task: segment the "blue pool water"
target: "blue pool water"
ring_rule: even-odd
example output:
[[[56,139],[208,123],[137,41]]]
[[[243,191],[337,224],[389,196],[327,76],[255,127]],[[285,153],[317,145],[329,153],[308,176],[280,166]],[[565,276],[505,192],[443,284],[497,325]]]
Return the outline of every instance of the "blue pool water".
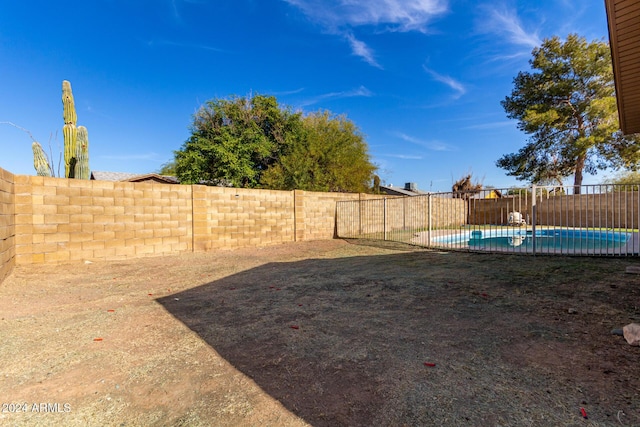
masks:
[[[536,251],[599,252],[620,248],[628,243],[632,233],[609,231],[602,231],[560,228],[542,228],[535,231],[535,243]],[[534,237],[531,229],[499,229],[476,230],[444,236],[433,239],[435,244],[456,245],[464,245],[472,249],[483,250],[503,250],[508,249],[522,251],[533,251]]]

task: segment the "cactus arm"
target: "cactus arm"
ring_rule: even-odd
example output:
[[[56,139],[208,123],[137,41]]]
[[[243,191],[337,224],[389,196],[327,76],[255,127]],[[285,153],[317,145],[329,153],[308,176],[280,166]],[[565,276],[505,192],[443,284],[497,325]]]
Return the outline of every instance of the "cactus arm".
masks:
[[[63,113],[64,124],[70,124],[75,125],[77,122],[77,116],[74,104],[74,100],[72,92],[71,85],[69,81],[64,80],[62,84],[62,91]]]
[[[77,129],[75,125],[70,124],[66,124],[63,126],[64,148],[65,176],[65,177],[70,178],[71,169],[71,165],[72,159],[74,159],[76,155],[77,139]]]
[[[34,155],[34,167],[36,170],[38,176],[44,176],[51,177],[51,170],[45,153],[41,145],[35,140],[32,144],[32,148]]]
[[[77,129],[77,133],[76,152],[75,156],[77,161],[75,167],[75,175],[74,173],[76,179],[84,179],[88,180],[90,177],[89,173],[88,150],[89,141],[88,140],[88,133],[86,127],[80,125]]]

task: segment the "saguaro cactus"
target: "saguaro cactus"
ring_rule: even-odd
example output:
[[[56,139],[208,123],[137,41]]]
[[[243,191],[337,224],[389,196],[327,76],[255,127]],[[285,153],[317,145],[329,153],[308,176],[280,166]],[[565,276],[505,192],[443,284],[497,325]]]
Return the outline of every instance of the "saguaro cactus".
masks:
[[[63,117],[65,125],[63,126],[64,146],[65,177],[70,178],[89,179],[88,150],[88,138],[86,129],[82,126],[76,128],[77,116],[70,82],[65,80],[62,84]],[[79,136],[82,128],[82,136]]]
[[[41,145],[36,141],[32,142],[32,147],[34,155],[34,166],[37,172],[37,176],[44,176],[51,177],[51,171],[50,166],[48,162],[47,157]]]
[[[76,127],[77,117],[70,81],[63,80],[62,85],[62,96],[64,127],[63,125],[65,176],[67,178],[89,179],[90,177],[88,158],[88,136],[87,129],[83,126]],[[54,176],[53,163],[48,162],[48,158],[41,145],[36,141],[28,130],[7,122],[8,123],[28,133],[33,141],[32,147],[34,155],[34,166],[39,176]]]
[[[77,131],[76,125],[77,117],[74,104],[74,100],[71,88],[70,82],[65,80],[62,84],[62,92],[63,114],[64,124],[63,128],[64,146],[65,177],[69,178],[74,176],[74,171],[72,167],[76,153]]]

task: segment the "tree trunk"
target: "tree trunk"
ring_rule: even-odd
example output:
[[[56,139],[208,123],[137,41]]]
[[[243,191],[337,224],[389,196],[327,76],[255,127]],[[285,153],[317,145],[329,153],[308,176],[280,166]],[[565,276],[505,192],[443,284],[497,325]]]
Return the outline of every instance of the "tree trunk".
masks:
[[[581,194],[581,187],[583,179],[583,171],[586,159],[586,154],[582,154],[577,157],[576,163],[574,179],[574,194]]]

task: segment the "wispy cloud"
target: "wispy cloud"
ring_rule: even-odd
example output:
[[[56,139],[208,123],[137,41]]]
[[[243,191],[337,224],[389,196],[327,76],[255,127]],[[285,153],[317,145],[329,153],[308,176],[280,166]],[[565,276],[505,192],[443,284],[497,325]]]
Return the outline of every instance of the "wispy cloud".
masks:
[[[425,157],[416,155],[396,154],[387,154],[386,157],[397,158],[405,160],[421,160]]]
[[[378,31],[396,31],[403,32],[416,31],[426,33],[430,22],[437,16],[448,11],[448,0],[302,0],[282,0],[302,11],[308,19],[319,24],[329,33],[343,36],[349,44],[354,55],[359,57],[372,66],[382,68],[376,59],[373,50],[364,42],[356,38],[353,34],[353,29],[360,27],[376,27]]]
[[[333,92],[321,95],[317,98],[323,99],[336,98],[361,97],[370,97],[374,94],[370,90],[363,86],[359,86],[358,88],[346,91],[337,92]]]
[[[505,6],[500,7],[492,5],[482,7],[483,16],[477,27],[478,31],[482,33],[490,33],[504,38],[506,42],[518,46],[525,47],[531,49],[540,45],[542,41],[539,37],[536,30],[527,30],[521,21],[515,10],[509,9]]]
[[[435,16],[445,13],[448,9],[448,0],[310,0],[283,0],[298,8],[311,20],[320,23],[329,29],[336,30],[340,28],[377,25],[385,26],[389,31],[417,31],[426,32],[427,25]]]
[[[454,96],[455,99],[459,98],[466,93],[466,89],[461,83],[449,76],[440,74],[432,70],[425,66],[422,68],[435,80],[444,84],[448,86],[456,92]]]
[[[357,56],[362,58],[364,61],[373,66],[382,69],[382,68],[375,59],[374,55],[372,51],[365,43],[361,41],[356,39],[351,33],[347,33],[345,36],[349,43],[351,47],[352,53]]]
[[[476,125],[472,125],[460,128],[466,130],[475,130],[494,129],[507,127],[516,126],[516,121],[498,121],[496,122],[492,122],[484,123]]]
[[[174,19],[179,24],[183,23],[176,3],[176,0],[171,0],[171,7]]]
[[[172,15],[174,20],[176,24],[180,25],[184,24],[180,10],[181,7],[180,4],[203,5],[207,4],[207,0],[168,0]]]
[[[347,91],[333,92],[322,94],[312,98],[310,98],[300,103],[301,107],[312,105],[324,100],[328,100],[345,98],[356,97],[370,97],[374,95],[370,90],[363,86]]]
[[[438,141],[426,141],[406,134],[401,132],[393,132],[392,135],[405,141],[410,143],[415,144],[433,151],[455,151],[455,147],[449,145]]]
[[[298,88],[298,89],[289,90],[281,91],[270,91],[269,94],[276,96],[285,96],[297,94],[302,92],[306,89],[302,88]]]
[[[530,52],[528,51],[521,51],[519,52],[507,54],[497,54],[490,58],[489,58],[488,62],[501,61],[509,61],[516,60],[522,58],[526,58],[530,57]]]

